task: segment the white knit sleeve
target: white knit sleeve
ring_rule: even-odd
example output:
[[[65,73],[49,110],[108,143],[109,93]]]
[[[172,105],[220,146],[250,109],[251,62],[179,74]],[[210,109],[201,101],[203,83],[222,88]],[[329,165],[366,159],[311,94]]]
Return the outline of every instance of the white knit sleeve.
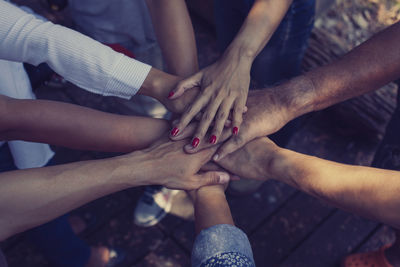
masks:
[[[107,96],[111,95],[129,99],[138,92],[152,67],[114,51],[110,48],[90,38],[68,28],[48,22],[44,22],[25,12],[10,3],[0,0],[0,58],[7,60],[25,62],[35,65],[45,62],[57,73],[76,85],[89,91]]]

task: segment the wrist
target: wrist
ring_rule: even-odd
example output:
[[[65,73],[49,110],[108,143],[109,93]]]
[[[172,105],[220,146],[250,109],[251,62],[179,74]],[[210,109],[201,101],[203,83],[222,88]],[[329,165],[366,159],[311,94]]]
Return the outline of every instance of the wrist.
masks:
[[[113,163],[115,167],[113,173],[116,177],[115,181],[118,183],[124,184],[126,188],[149,185],[157,184],[157,177],[153,175],[152,171],[153,167],[150,160],[146,157],[146,153],[139,150],[122,156],[112,158]]]
[[[304,75],[301,75],[290,80],[281,85],[271,88],[273,90],[274,100],[279,103],[278,107],[279,106],[283,108],[283,113],[286,116],[285,121],[288,122],[295,118],[315,110],[315,106],[314,103],[316,98],[315,95],[315,89],[312,80],[308,77]]]
[[[195,198],[196,202],[201,201],[214,201],[220,199],[226,199],[224,190],[223,186],[217,185],[215,186],[206,186],[199,188],[196,192],[196,196]]]
[[[283,182],[294,187],[299,188],[299,181],[306,177],[307,169],[307,162],[301,157],[305,155],[303,155],[290,150],[286,149],[279,148],[270,164],[271,168],[271,173],[276,180]]]
[[[160,101],[161,102],[166,100],[169,93],[180,80],[180,78],[176,76],[169,74],[154,68],[152,68],[149,73],[142,86],[138,93],[144,95],[150,96]]]
[[[239,67],[245,68],[250,70],[252,65],[255,58],[256,57],[255,52],[250,49],[243,47],[236,47],[235,45],[231,45],[231,46],[227,48],[222,57],[223,61],[236,62]]]

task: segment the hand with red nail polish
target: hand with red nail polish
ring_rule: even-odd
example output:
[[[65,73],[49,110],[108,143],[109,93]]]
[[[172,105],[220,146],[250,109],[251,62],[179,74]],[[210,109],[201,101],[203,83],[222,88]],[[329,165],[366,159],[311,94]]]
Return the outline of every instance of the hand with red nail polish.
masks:
[[[194,138],[192,142],[192,146],[193,148],[197,148],[200,142],[200,139],[196,137],[197,138]]]
[[[179,129],[175,127],[174,129],[173,127],[173,129],[170,134],[170,135],[174,137],[178,135],[179,131]]]
[[[178,84],[178,83],[182,78],[172,75],[167,74],[162,72],[158,72],[156,77],[160,80],[152,87],[156,87],[151,94],[145,94],[155,98],[159,101],[171,112],[179,114],[183,113],[186,108],[190,105],[197,96],[199,92],[199,88],[193,88],[193,90],[188,91],[183,94],[178,98],[175,98],[175,92],[171,90]]]
[[[239,129],[238,131],[238,127],[234,127],[232,130],[232,132],[234,135],[238,135]]]
[[[218,138],[214,135],[212,135],[210,139],[210,143],[213,144],[215,144],[217,139]]]

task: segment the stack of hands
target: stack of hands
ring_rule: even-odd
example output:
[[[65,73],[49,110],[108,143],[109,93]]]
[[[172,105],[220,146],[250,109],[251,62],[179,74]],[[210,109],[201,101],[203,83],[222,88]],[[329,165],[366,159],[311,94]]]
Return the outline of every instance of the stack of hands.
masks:
[[[162,100],[169,110],[181,115],[179,119],[173,121],[169,136],[171,141],[167,142],[163,139],[144,151],[153,159],[160,159],[154,161],[155,166],[162,168],[161,173],[170,172],[163,177],[171,177],[177,173],[182,174],[179,179],[157,182],[171,188],[193,189],[205,184],[222,183],[228,182],[230,176],[235,178],[239,176],[243,178],[263,180],[273,177],[275,169],[261,170],[259,166],[277,166],[273,164],[264,164],[278,158],[283,149],[274,144],[267,136],[276,132],[291,120],[304,113],[302,109],[305,105],[291,100],[288,96],[294,91],[300,92],[309,90],[310,83],[302,76],[301,76],[282,85],[261,90],[250,91],[248,95],[240,96],[247,99],[240,119],[236,119],[234,113],[221,102],[212,100],[205,111],[199,107],[199,102],[203,101],[204,95],[199,96],[200,90],[197,83],[192,83],[190,89],[187,88],[186,81],[179,82],[175,90]],[[178,180],[185,184],[175,184]],[[230,100],[231,105],[236,100]],[[209,107],[213,105],[217,107]]]

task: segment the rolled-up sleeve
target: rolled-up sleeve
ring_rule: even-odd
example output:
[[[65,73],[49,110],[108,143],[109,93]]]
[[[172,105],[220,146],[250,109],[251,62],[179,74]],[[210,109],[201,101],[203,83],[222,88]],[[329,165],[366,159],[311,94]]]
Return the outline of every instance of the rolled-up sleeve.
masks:
[[[151,66],[125,56],[98,42],[86,36],[68,28],[38,19],[34,16],[7,2],[0,0],[0,58],[12,61],[25,62],[35,65],[45,62],[56,72],[67,80],[86,90],[107,96],[115,96],[128,99],[137,93],[149,73]]]
[[[196,238],[192,252],[192,267],[207,266],[227,266],[250,267],[255,266],[251,246],[246,234],[241,230],[235,226],[224,224],[219,224],[203,230],[200,233]]]

